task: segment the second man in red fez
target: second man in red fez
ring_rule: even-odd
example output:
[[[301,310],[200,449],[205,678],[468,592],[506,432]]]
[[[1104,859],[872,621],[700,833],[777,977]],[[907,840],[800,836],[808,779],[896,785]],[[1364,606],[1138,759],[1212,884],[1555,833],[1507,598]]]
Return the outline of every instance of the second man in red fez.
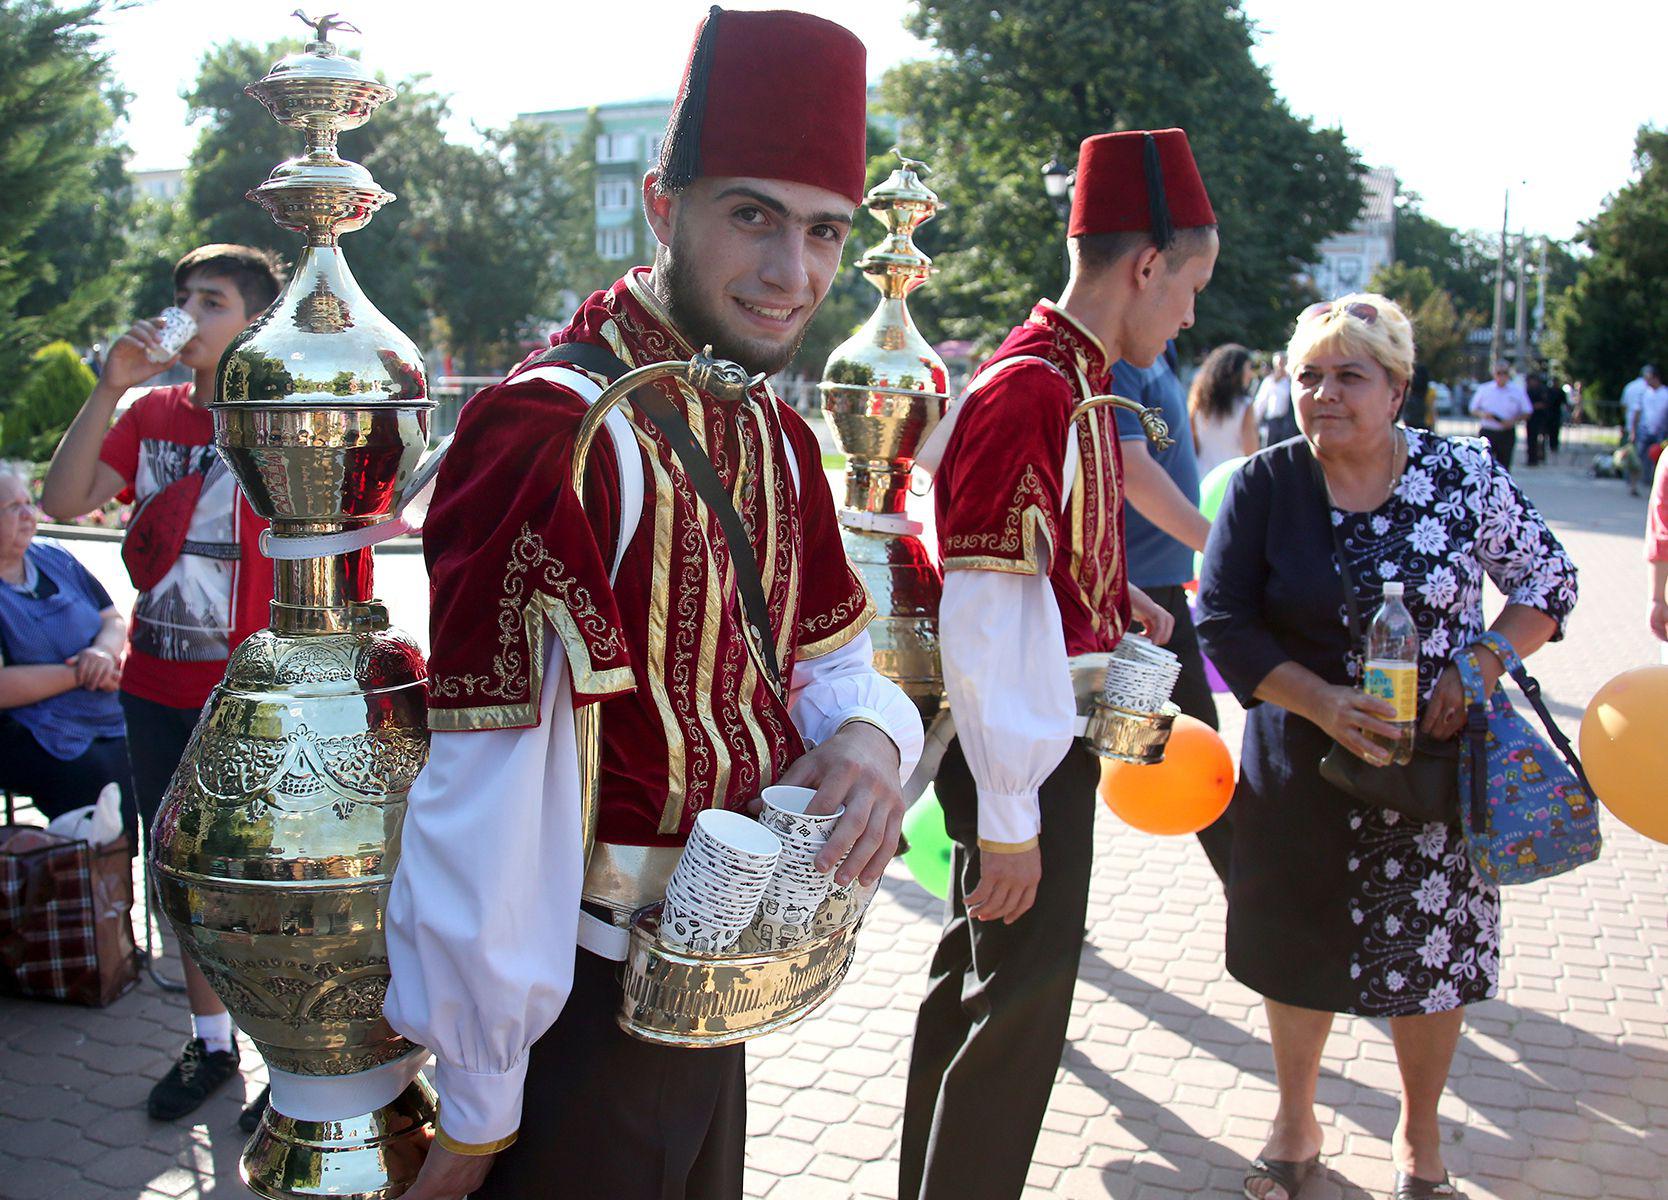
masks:
[[[685,1049],[636,1041],[617,1026],[629,913],[660,898],[697,816],[709,808],[744,810],[773,782],[817,788],[812,812],[845,810],[818,862],[840,882],[876,880],[895,850],[903,808],[899,786],[919,755],[923,731],[911,701],[873,670],[867,625],[875,609],[845,559],[816,436],[762,381],[741,402],[665,381],[613,411],[589,458],[583,508],[568,487],[577,428],[605,385],[634,366],[691,357],[705,345],[754,374],[786,367],[831,284],[864,185],[865,50],[847,29],[804,13],[713,11],[701,22],[659,165],[644,178],[643,199],[658,244],[654,261],[586,300],[550,347],[467,403],[424,530],[433,597],[430,691],[431,759],[412,790],[388,912],[389,1022],[438,1059],[439,1135],[409,1200],[511,1200],[554,1195],[615,1200],[730,1200],[743,1194],[744,1047]],[[595,706],[601,725],[596,846],[586,867],[575,714]]]
[[[1058,303],[1041,300],[976,374],[949,416],[935,477],[935,511],[944,585],[939,624],[946,693],[958,736],[945,753],[934,782],[956,850],[948,915],[919,1015],[909,1070],[900,1164],[900,1200],[1007,1200],[1020,1197],[1064,1044],[1086,917],[1099,761],[1074,735],[1078,706],[1068,659],[1113,649],[1135,619],[1156,642],[1169,637],[1170,615],[1126,582],[1120,443],[1112,408],[1099,408],[1073,418],[1076,405],[1109,390],[1111,367],[1120,359],[1149,366],[1175,334],[1193,323],[1195,298],[1210,280],[1217,255],[1215,217],[1182,130],[1105,134],[1082,143],[1069,231],[1071,277]]]

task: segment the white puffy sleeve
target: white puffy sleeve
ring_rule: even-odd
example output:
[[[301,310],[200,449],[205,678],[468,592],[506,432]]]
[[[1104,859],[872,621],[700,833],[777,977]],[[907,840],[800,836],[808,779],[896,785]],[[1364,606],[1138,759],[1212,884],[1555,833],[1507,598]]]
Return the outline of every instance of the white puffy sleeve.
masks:
[[[556,1021],[572,988],[583,865],[578,761],[568,666],[547,635],[538,728],[433,734],[429,762],[411,789],[387,911],[387,943],[392,978],[384,1011],[394,1029],[434,1052],[440,1105],[441,1144],[470,1154],[503,1149],[517,1133],[530,1046]]]
[[[1075,735],[1076,706],[1060,616],[1045,562],[1034,575],[982,570],[946,571],[939,617],[940,644],[946,690],[962,751],[978,788],[978,846],[991,853],[1016,852],[1033,848],[1041,828],[1039,789],[1069,750]]]
[[[873,669],[871,636],[865,631],[835,651],[795,663],[789,700],[790,714],[801,735],[812,745],[827,740],[842,725],[854,720],[866,721],[884,730],[899,749],[900,781],[908,779],[920,757],[924,741],[923,726],[916,706],[895,683]]]

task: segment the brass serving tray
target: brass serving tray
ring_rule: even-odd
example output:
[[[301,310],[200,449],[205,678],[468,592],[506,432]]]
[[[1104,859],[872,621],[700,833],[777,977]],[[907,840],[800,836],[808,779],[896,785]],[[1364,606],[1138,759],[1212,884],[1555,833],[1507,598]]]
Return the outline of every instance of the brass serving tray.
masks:
[[[1167,703],[1158,713],[1145,713],[1115,705],[1097,696],[1092,704],[1084,734],[1086,742],[1096,754],[1112,760],[1148,765],[1162,761],[1174,722],[1180,711],[1174,703]]]
[[[626,1033],[647,1042],[690,1048],[725,1046],[783,1029],[806,1017],[832,995],[848,971],[855,953],[855,936],[860,920],[785,950],[713,956],[666,948],[658,939],[659,902],[633,913],[628,954],[623,970],[623,1001],[617,1020]]]

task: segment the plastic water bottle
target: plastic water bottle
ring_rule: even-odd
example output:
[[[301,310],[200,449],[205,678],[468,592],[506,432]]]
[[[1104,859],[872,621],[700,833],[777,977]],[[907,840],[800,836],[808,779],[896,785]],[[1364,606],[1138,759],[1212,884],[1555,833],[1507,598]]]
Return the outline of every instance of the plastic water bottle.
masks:
[[[1417,717],[1419,635],[1415,623],[1402,601],[1403,586],[1402,582],[1386,582],[1383,586],[1383,602],[1374,615],[1368,631],[1364,680],[1364,692],[1391,704],[1396,713],[1387,720],[1399,727],[1398,737],[1391,739],[1368,735],[1390,752],[1393,762],[1401,764],[1412,760]]]

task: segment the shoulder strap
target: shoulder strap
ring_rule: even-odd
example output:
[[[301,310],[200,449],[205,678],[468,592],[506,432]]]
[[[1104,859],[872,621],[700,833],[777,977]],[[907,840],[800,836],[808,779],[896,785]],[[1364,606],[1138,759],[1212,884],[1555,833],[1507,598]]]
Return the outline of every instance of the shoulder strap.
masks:
[[[1333,517],[1323,468],[1311,449],[1307,449],[1322,517],[1331,537],[1342,582],[1350,635],[1355,648],[1365,654],[1365,638],[1352,574]]]
[[[752,638],[773,688],[781,695],[782,684],[774,637],[758,561],[741,519],[708,458],[677,408],[652,386],[635,389],[630,399],[653,421],[666,438],[700,498],[719,521]],[[547,365],[569,364],[616,381],[627,372],[626,364],[604,346],[576,342],[556,345],[528,363],[529,368]]]

